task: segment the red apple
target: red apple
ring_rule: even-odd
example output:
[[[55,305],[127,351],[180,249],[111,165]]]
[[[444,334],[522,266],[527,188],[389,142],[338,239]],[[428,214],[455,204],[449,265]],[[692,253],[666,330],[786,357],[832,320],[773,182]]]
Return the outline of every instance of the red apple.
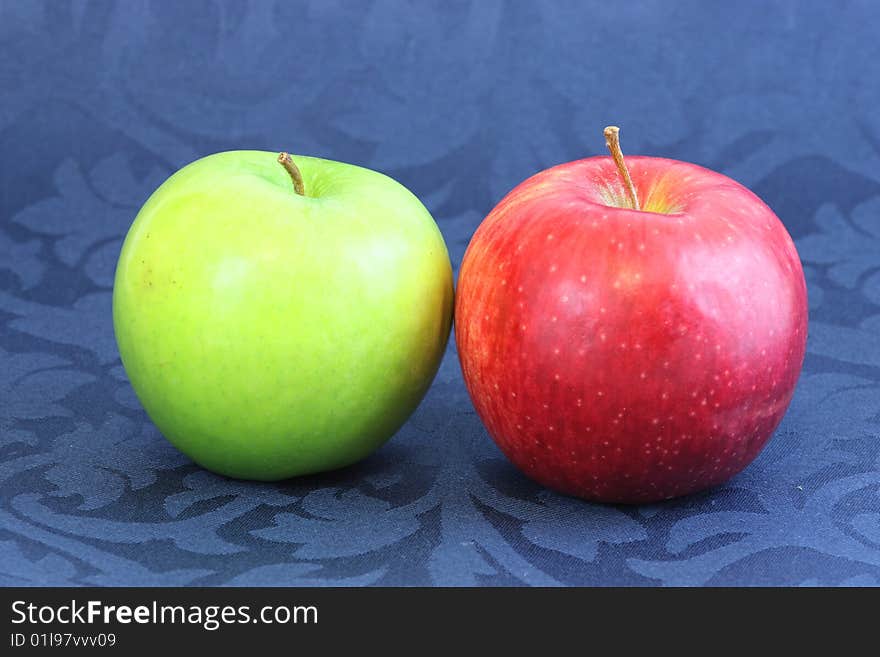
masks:
[[[593,157],[552,167],[522,182],[495,207],[475,233],[461,266],[456,303],[455,335],[465,380],[479,416],[504,454],[530,478],[561,492],[603,502],[632,503],[656,501],[690,493],[724,482],[751,462],[769,439],[789,405],[803,362],[807,332],[806,283],[795,247],[781,221],[757,196],[730,178],[693,164],[655,157],[626,157],[626,166],[615,147],[616,158]],[[625,182],[631,173],[632,194]]]

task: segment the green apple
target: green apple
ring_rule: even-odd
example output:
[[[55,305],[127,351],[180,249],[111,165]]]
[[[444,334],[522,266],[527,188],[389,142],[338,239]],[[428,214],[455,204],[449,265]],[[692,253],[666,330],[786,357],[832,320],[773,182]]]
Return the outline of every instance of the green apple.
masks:
[[[419,404],[437,371],[450,331],[453,300],[452,272],[446,246],[435,222],[420,201],[401,184],[375,171],[328,160],[256,151],[234,151],[211,155],[186,166],[161,185],[140,210],[125,240],[116,271],[113,299],[114,328],[124,368],[142,405],[168,440],[201,465],[220,474],[243,479],[273,480],[338,468],[361,460],[391,437]]]

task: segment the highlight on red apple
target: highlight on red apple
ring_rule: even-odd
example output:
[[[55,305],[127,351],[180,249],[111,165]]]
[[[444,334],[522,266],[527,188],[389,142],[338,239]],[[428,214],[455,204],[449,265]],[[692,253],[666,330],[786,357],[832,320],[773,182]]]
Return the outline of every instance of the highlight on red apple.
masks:
[[[690,163],[655,157],[622,157],[616,126],[604,130],[611,157],[592,157],[552,167],[522,182],[491,211],[474,235],[461,264],[456,303],[455,334],[465,382],[480,418],[504,454],[528,476],[557,491],[601,502],[634,503],[658,501],[698,491],[722,483],[746,467],[763,448],[788,408],[803,362],[807,333],[807,301],[805,279],[795,246],[781,221],[753,192],[724,175]]]

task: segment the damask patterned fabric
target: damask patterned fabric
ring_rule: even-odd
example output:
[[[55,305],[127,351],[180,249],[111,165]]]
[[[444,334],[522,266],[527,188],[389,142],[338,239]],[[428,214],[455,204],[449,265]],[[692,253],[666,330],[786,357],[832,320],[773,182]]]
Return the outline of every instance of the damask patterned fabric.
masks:
[[[499,0],[418,2],[28,2],[0,0],[0,580],[4,585],[264,585],[645,585],[880,585],[880,38],[880,9],[872,2],[504,2]],[[426,399],[406,426],[376,455],[344,471],[268,485],[227,480],[197,468],[163,440],[134,397],[118,358],[111,323],[111,287],[121,241],[140,205],[171,172],[202,155],[231,148],[287,150],[360,164],[395,176],[422,198],[443,231],[456,269],[475,226],[513,185],[544,167],[605,151],[601,128],[621,124],[624,150],[693,161],[731,176],[753,189],[776,211],[796,241],[808,279],[811,319],[806,364],[791,409],[764,453],[739,476],[714,491],[648,507],[597,506],[550,493],[522,477],[492,444],[467,398],[453,344]]]

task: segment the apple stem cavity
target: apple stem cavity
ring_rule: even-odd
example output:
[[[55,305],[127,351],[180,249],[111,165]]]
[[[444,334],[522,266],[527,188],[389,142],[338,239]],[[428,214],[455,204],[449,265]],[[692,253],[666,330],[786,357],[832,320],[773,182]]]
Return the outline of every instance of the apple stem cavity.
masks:
[[[290,155],[286,152],[281,152],[278,156],[277,160],[284,168],[291,177],[295,191],[298,195],[305,196],[305,190],[302,175],[299,169],[293,161]]]
[[[641,210],[637,194],[627,167],[624,161],[623,155],[620,147],[619,134],[619,127],[615,126],[609,126],[604,129],[604,134],[607,146],[616,165],[619,173],[627,190],[633,210]]]

